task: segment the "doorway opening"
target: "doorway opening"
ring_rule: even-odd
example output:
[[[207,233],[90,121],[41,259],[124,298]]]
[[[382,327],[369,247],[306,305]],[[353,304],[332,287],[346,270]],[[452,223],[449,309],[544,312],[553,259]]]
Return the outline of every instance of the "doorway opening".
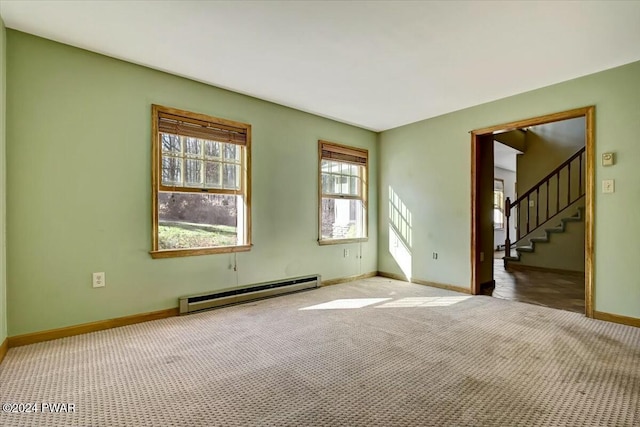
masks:
[[[584,263],[584,281],[584,312],[589,317],[593,317],[593,293],[594,283],[593,260],[594,181],[594,122],[595,108],[591,106],[573,110],[482,128],[471,132],[472,175],[472,223],[471,256],[472,294],[482,294],[485,287],[495,287],[496,274],[502,274],[500,261],[504,262],[504,266],[535,271],[527,277],[537,277],[543,281],[553,277],[539,273],[564,273],[564,268],[554,268],[559,257],[546,255],[553,268],[541,268],[535,266],[545,255],[534,257],[528,254],[534,252],[536,245],[543,247],[556,233],[564,232],[567,224],[582,221],[585,230],[578,233],[578,238],[582,239],[580,252],[573,261],[568,256],[564,263]],[[530,176],[541,175],[540,170],[530,173],[531,167],[523,168],[523,173],[518,174],[520,182],[512,187],[510,180],[496,175],[494,154],[502,149],[495,147],[496,142],[505,143],[523,152],[516,142],[508,142],[507,136],[517,137],[531,130],[528,140],[542,129],[578,124],[583,127],[583,147],[545,175],[537,183],[532,183]],[[501,245],[505,251],[505,259],[494,261],[494,253]],[[505,242],[498,242],[498,227],[505,236]],[[500,204],[499,192],[505,197],[506,203]],[[549,226],[553,222],[560,223],[560,228]],[[507,191],[514,194],[506,199]],[[560,284],[568,282],[566,276]],[[540,161],[531,163],[537,167]],[[524,254],[527,261],[521,260]],[[556,237],[556,241],[564,240]]]

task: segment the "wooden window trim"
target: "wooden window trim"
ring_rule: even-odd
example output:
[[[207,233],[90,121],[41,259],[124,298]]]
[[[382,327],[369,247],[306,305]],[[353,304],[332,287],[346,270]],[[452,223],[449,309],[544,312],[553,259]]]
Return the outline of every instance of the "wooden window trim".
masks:
[[[324,140],[318,140],[318,147],[318,245],[331,245],[353,243],[364,242],[368,241],[369,215],[368,203],[369,175],[369,161],[368,150],[344,145]],[[361,200],[364,208],[363,226],[364,237],[356,238],[332,239],[322,239],[322,202],[323,196],[327,198],[357,200]],[[347,195],[329,194],[323,195],[322,186],[322,159],[344,162],[364,167],[364,176],[361,176],[361,185],[358,191],[361,195],[359,196]],[[336,153],[343,156],[334,158],[326,156],[326,152]],[[347,160],[345,156],[351,157],[351,160]]]
[[[194,256],[216,254],[225,253],[246,252],[251,250],[252,245],[240,245],[238,246],[233,246],[213,248],[202,248],[184,249],[166,250],[150,251],[151,257],[154,259],[173,258],[178,257]]]
[[[149,253],[153,259],[206,255],[249,251],[252,247],[251,200],[251,125],[244,123],[214,117],[206,115],[153,104],[152,109],[152,169],[152,249]],[[245,148],[242,152],[240,164],[242,176],[240,190],[209,188],[197,188],[170,186],[162,185],[160,181],[162,153],[159,141],[159,119],[161,115],[177,116],[184,120],[196,124],[215,127],[245,134],[245,142],[230,142]],[[158,239],[159,218],[158,205],[158,195],[160,191],[195,193],[221,194],[232,195],[243,195],[245,203],[244,216],[245,241],[241,245],[201,248],[160,250]]]
[[[318,244],[322,246],[327,245],[347,244],[350,243],[366,242],[368,241],[368,237],[364,237],[362,238],[356,238],[334,239],[324,239],[318,240]]]

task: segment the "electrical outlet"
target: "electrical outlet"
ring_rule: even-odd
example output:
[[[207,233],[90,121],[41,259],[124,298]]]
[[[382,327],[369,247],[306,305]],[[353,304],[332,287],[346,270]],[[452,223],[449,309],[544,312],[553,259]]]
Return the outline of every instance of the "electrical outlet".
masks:
[[[534,206],[535,208],[535,200],[530,200],[529,203],[529,207],[533,208]]]
[[[433,252],[432,258],[435,260],[439,259],[438,258],[438,254],[437,252]]]
[[[345,259],[346,258],[349,257],[350,253],[350,250],[348,249],[344,249],[343,255]]]
[[[106,283],[106,277],[104,272],[94,272],[93,275],[92,285],[94,288],[105,287]]]

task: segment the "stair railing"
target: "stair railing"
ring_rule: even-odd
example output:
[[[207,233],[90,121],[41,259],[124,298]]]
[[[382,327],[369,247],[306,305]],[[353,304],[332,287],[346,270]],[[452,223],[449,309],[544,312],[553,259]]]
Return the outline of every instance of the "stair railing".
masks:
[[[505,214],[506,218],[505,225],[506,236],[505,243],[505,256],[510,257],[512,244],[514,245],[585,195],[585,189],[583,173],[583,168],[585,148],[583,147],[516,200],[513,204],[507,196],[505,203]],[[510,220],[512,208],[516,210],[516,240],[512,243],[510,239]],[[578,170],[572,186],[572,166],[577,163]],[[543,192],[544,212],[540,213],[540,198]],[[533,205],[535,206],[535,219],[530,209]],[[525,215],[521,216],[521,210],[525,210]],[[522,203],[525,203],[525,208],[521,209]],[[555,180],[555,186],[550,184]],[[523,229],[527,231],[523,234]],[[576,170],[574,166],[574,175]]]

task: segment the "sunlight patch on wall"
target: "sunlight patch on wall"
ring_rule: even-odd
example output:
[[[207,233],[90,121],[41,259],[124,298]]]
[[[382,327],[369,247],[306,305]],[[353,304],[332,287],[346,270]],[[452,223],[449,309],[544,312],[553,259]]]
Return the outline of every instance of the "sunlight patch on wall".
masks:
[[[412,245],[412,214],[391,186],[389,186],[389,251],[404,274],[407,280],[411,280],[412,270],[412,257],[410,249]]]
[[[389,251],[404,274],[406,279],[410,281],[412,273],[412,258],[411,253],[395,230],[392,225],[389,225]]]
[[[412,214],[391,186],[389,186],[389,216],[390,222],[397,231],[398,234],[409,249],[412,245]]]

